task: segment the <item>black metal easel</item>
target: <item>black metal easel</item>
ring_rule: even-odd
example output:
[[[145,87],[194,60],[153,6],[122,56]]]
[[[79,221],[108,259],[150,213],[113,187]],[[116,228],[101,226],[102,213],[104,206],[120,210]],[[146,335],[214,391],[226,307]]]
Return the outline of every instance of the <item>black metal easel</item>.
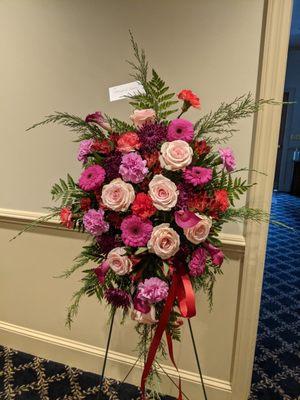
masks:
[[[114,323],[115,311],[114,309],[111,319],[108,336],[104,359],[99,384],[99,389],[97,397],[97,400],[101,400],[102,389],[105,373],[108,355],[109,348],[112,334],[113,325]],[[188,319],[188,324],[191,338],[195,355],[197,366],[201,382],[204,398],[204,400],[208,400],[205,387],[198,354],[195,340],[190,319]],[[178,389],[178,385],[159,363],[157,363],[163,372]],[[123,384],[134,368],[138,363],[140,359],[140,356],[131,367],[122,382]],[[183,391],[182,393],[186,400],[190,400]]]

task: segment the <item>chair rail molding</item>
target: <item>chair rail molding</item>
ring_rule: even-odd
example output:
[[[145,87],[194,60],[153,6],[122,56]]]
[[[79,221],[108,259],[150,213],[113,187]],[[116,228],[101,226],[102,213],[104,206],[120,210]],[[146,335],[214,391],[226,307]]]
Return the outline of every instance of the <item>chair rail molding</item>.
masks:
[[[247,400],[250,388],[258,322],[268,228],[267,224],[263,225],[247,224],[245,229],[246,245],[244,267],[242,271],[240,290],[239,313],[237,319],[237,335],[235,343],[234,358],[231,381],[232,385],[232,400]],[[261,54],[257,94],[258,98],[282,100],[284,86],[289,39],[292,9],[292,0],[266,0],[261,43]],[[281,106],[267,106],[255,117],[250,168],[268,172],[268,177],[256,176],[255,179],[258,184],[250,190],[247,203],[250,207],[261,208],[268,211],[270,210],[278,140],[281,116]]]

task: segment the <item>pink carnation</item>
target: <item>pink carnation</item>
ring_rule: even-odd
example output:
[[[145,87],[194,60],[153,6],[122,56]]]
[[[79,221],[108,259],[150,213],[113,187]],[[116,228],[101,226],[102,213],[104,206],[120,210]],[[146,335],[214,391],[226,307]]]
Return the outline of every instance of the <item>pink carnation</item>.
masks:
[[[123,242],[128,246],[136,247],[145,246],[150,239],[153,228],[151,221],[147,220],[143,220],[136,215],[126,216],[123,221],[121,225],[122,237]]]
[[[235,158],[233,154],[232,149],[228,148],[220,148],[219,151],[220,156],[222,160],[224,168],[229,172],[231,172],[235,169],[236,165],[236,163]]]
[[[182,140],[187,142],[191,142],[193,138],[194,134],[194,129],[193,124],[189,121],[181,118],[171,121],[168,127],[167,136],[167,141]]]
[[[102,184],[104,182],[105,176],[105,171],[101,166],[97,165],[92,165],[84,170],[81,175],[78,184],[80,188],[86,191],[90,191],[98,189]]]
[[[104,211],[101,209],[97,210],[93,209],[91,209],[84,215],[83,219],[83,223],[86,230],[90,233],[95,236],[99,236],[103,233],[108,231],[109,227],[109,225],[104,219]]]
[[[119,173],[120,173],[124,181],[128,182],[137,183],[141,183],[148,172],[148,168],[146,166],[146,160],[143,160],[139,154],[133,152],[123,155],[121,165],[119,169]]]
[[[141,300],[148,301],[150,304],[159,302],[167,298],[169,289],[168,284],[162,280],[156,277],[152,277],[154,278],[146,279],[143,283],[141,282],[138,286],[138,298]]]
[[[191,260],[189,264],[190,275],[194,277],[202,275],[204,273],[206,264],[206,258],[207,254],[205,249],[203,248],[197,248],[199,249],[195,250],[192,256]]]
[[[196,166],[185,170],[184,175],[184,177],[185,181],[195,186],[199,185],[203,185],[211,181],[212,177],[212,169],[209,168],[199,167]]]
[[[87,156],[93,152],[93,146],[94,142],[92,139],[88,139],[86,140],[82,140],[79,145],[79,148],[77,157],[78,161],[86,162],[87,160]]]

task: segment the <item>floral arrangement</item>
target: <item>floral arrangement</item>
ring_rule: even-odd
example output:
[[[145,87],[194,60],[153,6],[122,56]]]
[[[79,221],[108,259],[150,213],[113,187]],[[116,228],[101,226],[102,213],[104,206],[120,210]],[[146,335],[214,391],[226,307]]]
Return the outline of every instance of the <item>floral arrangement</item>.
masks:
[[[67,319],[69,326],[78,311],[80,297],[95,295],[110,306],[112,316],[120,308],[125,318],[128,314],[136,323],[136,329],[140,336],[138,346],[139,356],[147,357],[141,385],[144,394],[146,382],[151,383],[156,372],[155,359],[157,351],[165,353],[162,335],[166,331],[169,350],[172,354],[171,340],[180,340],[181,317],[190,318],[196,315],[195,293],[201,290],[207,293],[211,304],[213,286],[217,275],[222,273],[221,266],[224,259],[222,244],[218,237],[224,223],[249,219],[259,221],[268,219],[267,215],[260,210],[244,207],[238,208],[233,205],[251,186],[239,176],[235,160],[232,150],[224,144],[236,130],[236,121],[258,111],[263,104],[271,101],[253,100],[250,94],[237,98],[232,103],[224,103],[215,111],[199,117],[195,123],[181,116],[192,109],[198,114],[201,106],[198,96],[190,90],[181,90],[176,96],[153,69],[149,79],[149,66],[144,53],[131,36],[135,61],[130,63],[133,69],[133,77],[143,85],[144,92],[135,94],[128,99],[133,111],[129,118],[130,122],[124,122],[97,111],[83,119],[70,114],[57,112],[29,129],[51,122],[65,125],[78,135],[79,148],[77,157],[84,169],[76,183],[70,175],[52,187],[53,199],[60,202],[60,206],[50,208],[50,213],[41,219],[37,223],[59,216],[62,224],[67,228],[85,232],[90,236],[90,243],[85,246],[72,267],[62,275],[67,277],[84,266],[81,288],[74,295]]]

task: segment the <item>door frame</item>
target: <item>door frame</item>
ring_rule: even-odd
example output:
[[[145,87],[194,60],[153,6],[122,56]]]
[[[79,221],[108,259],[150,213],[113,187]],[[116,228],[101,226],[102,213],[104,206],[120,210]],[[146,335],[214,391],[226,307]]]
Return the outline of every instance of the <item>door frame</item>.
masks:
[[[268,228],[267,224],[247,223],[245,227],[246,248],[243,271],[241,277],[241,283],[239,307],[237,322],[237,333],[234,354],[234,360],[231,377],[232,387],[232,400],[247,400],[249,393],[251,382],[257,332],[263,276]],[[257,98],[282,100],[284,89],[292,10],[293,0],[266,0],[264,13],[261,43],[260,63],[257,90]],[[255,116],[251,153],[250,168],[266,172],[267,176],[255,174],[249,178],[258,183],[249,192],[247,199],[247,206],[270,210],[281,116],[281,106],[269,106]]]

